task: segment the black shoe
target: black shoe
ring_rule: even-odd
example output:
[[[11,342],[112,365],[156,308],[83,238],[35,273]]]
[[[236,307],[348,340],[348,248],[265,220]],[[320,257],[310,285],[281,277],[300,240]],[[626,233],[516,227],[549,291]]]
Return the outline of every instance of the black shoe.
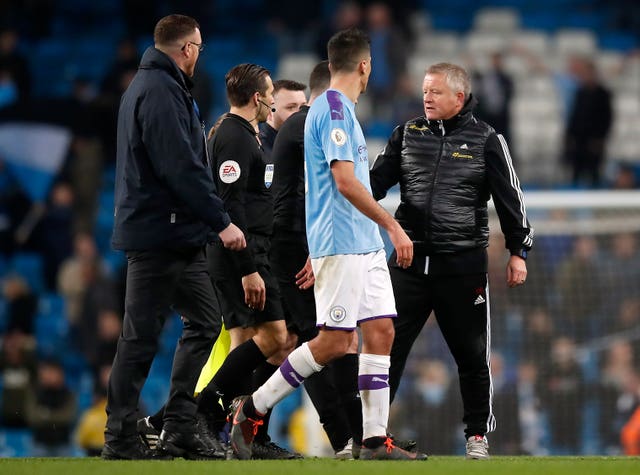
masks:
[[[225,458],[227,445],[220,436],[220,425],[214,416],[199,411],[196,415],[196,430],[204,442],[212,447],[219,458]]]
[[[168,454],[162,454],[148,448],[138,435],[128,437],[111,441],[104,444],[101,457],[106,460],[170,460],[174,457]]]
[[[252,451],[252,459],[266,459],[270,460],[283,459],[302,459],[303,457],[300,453],[292,452],[284,448],[279,446],[271,440],[261,441],[256,440],[253,444]]]
[[[155,450],[157,446],[158,440],[161,431],[157,429],[151,424],[149,415],[147,417],[137,420],[137,431],[143,441],[151,450]]]
[[[387,437],[382,444],[376,447],[365,447],[364,442],[360,452],[360,460],[405,460],[409,461],[414,460],[427,460],[428,458],[427,454],[416,452],[409,452],[395,445],[391,438]]]
[[[417,442],[409,439],[405,440],[393,439],[393,441],[394,445],[406,451],[411,452],[416,452],[417,450]]]
[[[224,453],[217,452],[212,445],[203,440],[198,432],[168,432],[163,429],[159,438],[157,451],[161,454],[167,454],[176,457],[181,457],[192,460],[204,460],[224,458]]]

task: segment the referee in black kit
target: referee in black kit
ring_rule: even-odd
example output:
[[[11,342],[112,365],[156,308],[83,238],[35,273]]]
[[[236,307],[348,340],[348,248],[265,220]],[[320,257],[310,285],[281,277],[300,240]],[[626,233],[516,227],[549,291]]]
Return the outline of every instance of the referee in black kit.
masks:
[[[191,78],[203,44],[198,23],[192,18],[181,15],[171,15],[161,19],[154,28],[154,46],[145,51],[137,73],[122,98],[118,118],[115,199],[115,221],[112,242],[114,248],[126,251],[128,263],[123,330],[119,339],[108,388],[107,419],[102,457],[106,459],[146,459],[159,457],[214,458],[214,450],[195,434],[196,405],[193,396],[199,372],[208,357],[221,328],[221,313],[207,270],[205,246],[213,231],[217,232],[224,246],[235,251],[246,246],[244,235],[231,221],[217,195],[206,155],[204,128],[190,91],[193,85]],[[159,441],[160,453],[154,453],[145,446],[135,430],[139,396],[157,350],[159,335],[172,308],[182,316],[184,327],[175,353],[168,400],[164,414],[164,428]]]
[[[208,423],[209,431],[215,434],[221,430],[216,414],[219,398],[228,406],[233,398],[252,390],[266,381],[277,368],[281,361],[270,363],[267,359],[277,356],[286,343],[287,334],[277,281],[270,270],[269,253],[273,222],[273,199],[271,195],[274,168],[264,153],[258,135],[258,123],[265,121],[273,106],[273,84],[268,70],[256,64],[240,64],[230,69],[225,77],[228,102],[231,106],[229,112],[219,125],[208,144],[217,186],[229,214],[247,236],[247,248],[239,252],[232,252],[217,244],[209,247],[210,273],[220,299],[225,325],[231,335],[231,351],[215,375],[199,396],[198,406]],[[267,449],[275,449],[285,459],[300,456],[270,445]]]
[[[410,350],[432,310],[457,365],[463,402],[467,459],[486,459],[490,456],[486,434],[494,430],[496,422],[492,410],[492,387],[489,363],[490,352],[489,288],[487,279],[489,224],[487,202],[492,196],[510,256],[505,273],[508,285],[514,287],[525,283],[527,272],[525,261],[532,244],[533,230],[528,223],[521,189],[505,139],[489,125],[474,118],[473,111],[476,101],[472,95],[468,74],[462,67],[448,63],[439,63],[428,68],[423,83],[424,116],[413,119],[395,128],[385,148],[378,156],[370,173],[373,196],[382,199],[391,186],[400,183],[400,205],[394,215],[414,243],[414,259],[410,268],[404,270],[395,265],[395,255],[390,256],[389,264],[398,315],[394,321],[395,337],[391,352],[390,385],[393,400]]]

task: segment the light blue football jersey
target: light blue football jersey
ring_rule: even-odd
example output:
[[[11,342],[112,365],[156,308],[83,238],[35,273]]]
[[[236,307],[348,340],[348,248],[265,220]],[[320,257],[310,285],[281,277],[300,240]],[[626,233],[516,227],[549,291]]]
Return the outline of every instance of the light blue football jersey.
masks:
[[[377,224],[363,214],[348,201],[338,190],[330,169],[331,162],[337,159],[354,162],[355,177],[370,191],[368,154],[364,136],[360,125],[355,116],[354,103],[338,90],[330,89],[314,100],[306,118],[304,140],[306,193],[306,227],[310,254],[312,258],[341,254],[363,254],[379,250],[384,246]]]

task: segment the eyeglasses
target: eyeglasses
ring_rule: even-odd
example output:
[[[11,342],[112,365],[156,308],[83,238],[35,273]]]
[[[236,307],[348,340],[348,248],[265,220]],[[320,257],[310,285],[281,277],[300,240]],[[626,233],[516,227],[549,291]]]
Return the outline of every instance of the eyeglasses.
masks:
[[[197,47],[199,52],[201,52],[204,50],[205,46],[205,44],[203,43],[196,43],[191,41],[187,41],[183,46],[181,49],[182,51],[186,48],[188,44],[191,44]]]

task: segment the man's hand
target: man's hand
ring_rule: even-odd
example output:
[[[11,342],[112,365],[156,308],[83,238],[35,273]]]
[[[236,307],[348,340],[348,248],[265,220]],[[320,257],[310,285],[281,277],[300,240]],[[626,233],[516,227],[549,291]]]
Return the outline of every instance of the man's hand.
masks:
[[[413,257],[413,244],[411,240],[399,224],[396,223],[392,230],[388,231],[389,236],[396,251],[397,257],[396,261],[399,266],[404,269],[408,268],[411,265]]]
[[[301,290],[305,290],[310,288],[314,285],[315,281],[315,276],[311,264],[310,257],[308,257],[305,264],[301,270],[296,274],[296,284]]]
[[[262,311],[264,309],[266,298],[266,290],[264,282],[258,272],[254,272],[254,273],[246,275],[242,277],[242,284],[245,296],[245,302],[250,308]]]
[[[232,223],[230,223],[225,229],[218,233],[218,235],[223,243],[224,247],[234,251],[238,251],[244,249],[246,246],[246,242],[245,237],[243,233],[237,226]]]
[[[527,275],[526,261],[520,257],[511,255],[509,261],[508,261],[506,270],[507,272],[507,282],[508,286],[512,288],[521,285],[525,283]]]

